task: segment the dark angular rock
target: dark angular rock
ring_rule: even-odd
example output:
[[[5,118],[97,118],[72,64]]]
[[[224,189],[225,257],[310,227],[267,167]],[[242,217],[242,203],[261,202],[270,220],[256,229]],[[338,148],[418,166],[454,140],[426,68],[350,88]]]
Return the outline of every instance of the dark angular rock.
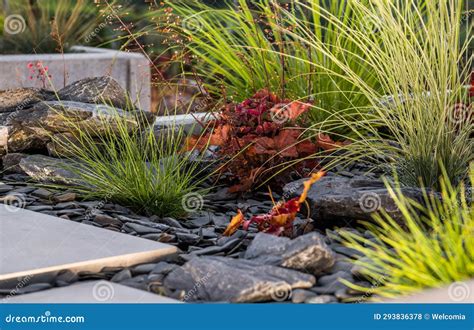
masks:
[[[311,275],[288,269],[267,265],[263,265],[252,261],[227,258],[223,257],[194,257],[183,266],[172,271],[165,279],[164,285],[171,289],[185,291],[184,300],[189,301],[203,300],[208,301],[253,302],[274,300],[275,295],[279,292],[302,288],[310,288],[315,282],[315,278]]]
[[[197,244],[201,239],[202,238],[198,235],[185,233],[179,233],[178,231],[175,235],[180,243],[191,244]]]
[[[153,222],[158,222],[162,223],[171,227],[179,228],[183,228],[180,222],[177,220],[173,218],[167,217],[160,219]]]
[[[154,114],[142,111],[126,111],[101,104],[92,104],[69,101],[47,101],[36,104],[31,108],[20,111],[13,112],[5,119],[0,131],[0,146],[5,144],[6,140],[7,149],[11,152],[17,152],[29,150],[40,151],[46,150],[48,144],[52,141],[51,136],[56,133],[61,133],[63,137],[67,137],[66,133],[71,133],[80,129],[86,131],[92,137],[100,136],[111,130],[117,130],[116,120],[117,116],[123,118],[130,129],[136,128],[141,125],[145,127],[153,123]],[[55,141],[58,143],[61,139]]]
[[[326,275],[318,278],[318,285],[310,289],[312,291],[319,294],[335,294],[339,290],[348,288],[348,287],[339,280],[343,279],[353,283],[354,280],[350,273],[340,271],[330,275]]]
[[[125,229],[123,230],[134,231],[140,235],[151,234],[160,234],[161,232],[161,230],[150,227],[145,226],[140,224],[132,223],[126,223],[123,228]]]
[[[16,173],[25,174],[19,165],[20,161],[24,158],[28,156],[27,155],[22,153],[7,153],[2,157],[2,161],[3,169],[4,173]]]
[[[169,263],[162,261],[158,263],[157,263],[151,272],[151,274],[161,274],[165,275],[170,273],[172,271],[179,267],[178,265]]]
[[[112,277],[110,281],[116,283],[131,279],[132,278],[132,274],[130,270],[128,269],[123,269],[123,270],[117,273]]]
[[[23,294],[35,292],[52,288],[52,285],[49,283],[34,283],[29,285],[18,289],[17,293],[19,294]]]
[[[76,193],[68,192],[70,193],[65,193],[57,195],[56,195],[53,197],[54,201],[59,203],[68,202],[74,201],[77,197]]]
[[[307,200],[310,206],[310,217],[319,221],[329,222],[340,221],[344,222],[362,220],[371,220],[371,214],[376,211],[383,209],[395,219],[401,219],[402,216],[384,185],[383,181],[362,176],[356,176],[352,178],[337,176],[327,176],[313,184],[309,192]],[[303,184],[304,180],[299,180],[286,185],[284,188],[285,195],[292,197],[299,196],[303,189]],[[406,196],[421,201],[422,199],[422,194],[421,190],[413,188],[402,188],[402,193]]]
[[[274,265],[305,271],[315,275],[320,274],[329,269],[335,264],[335,255],[329,247],[324,243],[324,237],[315,232],[312,232],[292,240],[282,237],[261,233],[257,234],[245,253],[245,258],[258,261],[265,264]]]
[[[19,165],[23,171],[33,179],[37,181],[45,182],[68,183],[70,184],[77,180],[77,175],[66,169],[69,166],[71,166],[70,161],[58,159],[42,155],[31,155],[22,159]]]
[[[29,107],[34,104],[45,100],[47,98],[54,94],[53,93],[41,89],[33,88],[21,88],[17,89],[3,91],[0,91],[0,113],[16,111],[20,111],[24,109]]]
[[[13,186],[1,183],[0,186],[0,193],[3,194],[9,192],[13,189]]]
[[[121,221],[107,215],[102,214],[98,214],[94,216],[94,221],[104,226],[116,226],[120,227],[122,226],[122,222]]]
[[[98,77],[86,78],[75,82],[58,91],[58,96],[60,100],[66,100],[86,103],[99,104],[107,103],[117,107],[125,109],[127,105],[126,91],[124,90],[116,80],[109,76]]]

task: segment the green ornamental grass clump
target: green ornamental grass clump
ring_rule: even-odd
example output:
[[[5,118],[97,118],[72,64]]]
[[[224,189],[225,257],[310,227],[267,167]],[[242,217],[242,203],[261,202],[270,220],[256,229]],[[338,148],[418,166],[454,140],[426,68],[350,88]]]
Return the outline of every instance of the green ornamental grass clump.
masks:
[[[396,171],[402,184],[414,186],[418,185],[440,189],[438,179],[442,173],[440,163],[445,167],[449,180],[455,184],[466,178],[469,165],[474,159],[474,145],[473,132],[474,118],[470,101],[465,87],[469,82],[472,59],[464,57],[473,38],[473,33],[467,32],[468,38],[463,40],[460,32],[464,1],[460,0],[438,1],[413,0],[400,2],[387,0],[353,1],[349,0],[353,15],[366,24],[351,24],[319,6],[314,7],[315,0],[305,5],[300,2],[308,11],[320,13],[330,22],[342,39],[347,39],[359,49],[364,67],[371,71],[378,83],[376,88],[365,80],[351,65],[352,52],[343,48],[338,49],[343,55],[337,54],[311,29],[290,11],[284,10],[282,15],[294,28],[282,30],[303,45],[321,54],[344,72],[345,78],[352,82],[369,103],[363,109],[355,104],[351,110],[334,113],[321,122],[315,122],[310,129],[316,136],[322,132],[331,134],[337,139],[348,139],[351,143],[343,147],[346,156],[334,158],[332,164],[342,164],[362,160],[386,167],[389,172]],[[350,129],[349,134],[340,134],[342,128]],[[300,62],[308,63],[307,58],[301,57]],[[338,70],[330,75],[339,76]],[[311,62],[317,68],[319,63]]]
[[[378,83],[373,74],[366,66],[363,60],[364,54],[354,42],[338,31],[337,27],[323,17],[323,11],[327,11],[339,17],[348,24],[353,25],[359,24],[352,15],[352,9],[343,1],[333,1],[315,0],[307,2],[266,0],[250,1],[240,0],[235,2],[231,1],[221,8],[215,8],[200,1],[163,1],[164,5],[157,11],[150,13],[156,20],[156,26],[151,26],[167,36],[176,60],[184,63],[184,73],[202,81],[203,87],[213,96],[219,98],[226,96],[240,102],[264,88],[276,93],[279,97],[296,100],[313,101],[316,109],[308,114],[315,121],[320,121],[339,111],[349,111],[353,106],[365,107],[368,103],[364,94],[360,93],[357,85],[345,78],[345,73],[335,62],[344,58],[350,61],[351,68],[371,87],[377,88]],[[306,39],[308,31],[319,38],[334,55],[330,57],[298,40]],[[306,29],[295,29],[296,25],[288,20],[287,14],[294,16]],[[298,36],[297,38],[285,32],[286,27]],[[307,9],[305,3],[311,3]]]
[[[0,36],[0,50],[4,53],[21,53],[25,54],[38,53],[58,53],[66,52],[69,47],[83,43],[88,36],[90,37],[97,27],[104,24],[105,18],[92,1],[82,0],[73,1],[63,0],[49,0],[45,1],[31,0],[17,0],[4,2],[0,7],[6,5],[3,11],[5,20],[1,25],[9,28],[4,34]]]
[[[182,152],[181,144],[186,134],[183,128],[173,124],[155,134],[142,114],[110,110],[98,113],[97,120],[101,122],[96,127],[102,127],[100,133],[92,127],[82,126],[66,118],[63,119],[75,132],[72,137],[54,140],[66,151],[71,164],[65,167],[76,175],[70,188],[74,190],[87,199],[112,201],[128,207],[142,214],[177,217],[183,216],[190,212],[197,211],[202,207],[206,189],[201,189],[201,184],[207,177],[207,168],[193,152]]]
[[[450,182],[446,171],[440,181],[441,190],[439,194],[428,193],[425,189],[424,202],[421,204],[404,196],[398,188],[387,185],[391,196],[403,215],[402,221],[398,222],[382,211],[374,216],[374,222],[363,223],[374,235],[375,240],[370,240],[350,232],[343,232],[342,236],[347,246],[359,251],[367,257],[356,261],[361,273],[372,281],[373,287],[360,287],[344,281],[348,286],[361,291],[381,297],[393,297],[410,294],[423,289],[447,286],[453,282],[466,280],[474,278],[474,208],[472,190],[474,183],[474,166],[470,167],[470,185],[453,186]]]

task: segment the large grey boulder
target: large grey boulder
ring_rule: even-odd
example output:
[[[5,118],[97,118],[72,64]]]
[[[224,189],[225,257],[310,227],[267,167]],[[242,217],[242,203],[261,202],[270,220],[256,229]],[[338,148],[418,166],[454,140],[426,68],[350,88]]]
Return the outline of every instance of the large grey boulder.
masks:
[[[4,122],[4,127],[7,127],[7,148],[9,152],[17,152],[31,150],[37,151],[46,149],[47,144],[51,141],[51,136],[56,133],[64,133],[73,132],[79,129],[87,131],[92,136],[99,136],[111,129],[117,129],[117,117],[120,117],[121,123],[126,123],[130,129],[136,128],[140,125],[149,126],[153,121],[153,114],[140,111],[125,111],[104,105],[99,105],[69,101],[45,101],[37,104],[30,108],[12,113]]]
[[[316,282],[314,276],[296,271],[269,265],[263,265],[257,262],[246,260],[221,257],[195,257],[182,266],[174,270],[165,278],[164,285],[170,289],[184,291],[184,301],[222,301],[239,302],[280,301],[289,298],[293,289],[311,288]]]
[[[127,97],[126,92],[115,79],[109,76],[104,76],[100,77],[95,77],[83,79],[75,82],[58,91],[58,96],[60,100],[64,100],[75,101],[83,103],[100,104],[108,104],[123,109],[127,108]]]
[[[298,270],[310,273],[314,275],[319,275],[332,267],[335,262],[335,254],[331,249],[324,241],[324,237],[318,233],[313,232],[298,237],[292,240],[288,238],[261,233],[257,234],[249,246],[245,254],[245,258],[269,265],[275,265]]]
[[[71,133],[78,127],[93,136],[100,136],[109,128],[114,129],[114,121],[117,116],[122,117],[132,127],[136,127],[140,124],[144,127],[150,126],[155,122],[153,113],[137,110],[123,111],[127,108],[126,93],[116,81],[109,77],[96,77],[81,80],[67,86],[56,93],[31,88],[5,91],[0,93],[0,155],[10,152],[36,152],[45,153],[52,135],[56,133]],[[51,148],[52,154],[57,155],[56,150]]]
[[[355,176],[351,178],[333,175],[325,177],[313,184],[308,193],[307,201],[310,208],[310,217],[318,221],[328,223],[333,223],[334,221],[341,220],[345,222],[357,220],[371,220],[372,213],[383,209],[395,219],[402,220],[402,215],[391,197],[382,180],[368,178],[364,176]],[[290,198],[300,195],[303,190],[303,184],[304,180],[300,180],[287,184],[284,188],[284,195]],[[406,196],[422,202],[423,197],[421,189],[412,188],[402,188],[402,193]]]

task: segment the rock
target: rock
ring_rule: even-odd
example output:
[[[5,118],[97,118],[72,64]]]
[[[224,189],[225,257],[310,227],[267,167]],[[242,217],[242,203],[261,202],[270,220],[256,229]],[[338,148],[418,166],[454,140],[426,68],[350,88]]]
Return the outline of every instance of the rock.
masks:
[[[64,183],[73,184],[75,180],[77,183],[78,176],[65,168],[71,167],[72,163],[66,160],[57,159],[42,155],[31,155],[21,159],[19,166],[22,170],[34,180],[44,182]]]
[[[248,302],[270,301],[284,293],[288,295],[294,289],[311,287],[315,282],[314,276],[296,271],[269,265],[264,265],[251,261],[220,257],[195,257],[181,267],[174,270],[165,278],[164,284],[167,288],[185,291],[184,301],[194,301],[198,300],[211,301]]]
[[[238,238],[234,238],[230,240],[229,240],[224,244],[220,246],[219,245],[207,247],[196,251],[191,252],[190,254],[197,256],[208,255],[215,255],[221,252],[226,252],[231,250],[239,244],[242,240],[243,239]]]
[[[31,193],[32,196],[39,197],[37,198],[48,200],[53,194],[54,193],[46,189],[42,188],[39,188],[35,190]]]
[[[13,189],[13,186],[1,183],[0,184],[0,193],[3,194],[9,192]]]
[[[75,273],[69,270],[63,270],[61,271],[60,271],[55,279],[55,284],[58,286],[66,286],[75,282],[78,280],[78,275]]]
[[[17,152],[29,150],[38,151],[42,151],[47,149],[47,145],[52,141],[52,135],[60,138],[53,141],[57,144],[61,145],[60,141],[67,137],[66,133],[76,132],[78,128],[85,131],[92,137],[98,137],[111,130],[117,130],[116,120],[117,116],[122,118],[126,124],[130,129],[135,128],[141,125],[145,127],[153,123],[154,114],[142,111],[126,111],[99,104],[98,105],[71,101],[47,101],[39,103],[28,109],[11,113],[3,122],[3,127],[8,127],[5,134],[1,135],[3,140],[6,133],[7,136],[7,147],[10,152]],[[50,151],[55,152],[50,144]],[[54,135],[60,133],[64,135]]]
[[[201,237],[200,236],[195,234],[181,233],[177,232],[175,235],[180,243],[189,244],[198,244],[201,239]]]
[[[6,153],[2,158],[2,164],[4,173],[17,173],[24,174],[24,172],[23,171],[19,165],[20,161],[24,158],[28,156],[27,155],[22,153]]]
[[[110,281],[116,283],[131,279],[132,278],[132,274],[130,270],[128,269],[123,269],[123,270],[117,273],[112,277]]]
[[[51,141],[46,144],[46,148],[48,152],[49,156],[56,157],[66,157],[74,156],[74,153],[69,146],[73,146],[80,147],[81,145],[80,141],[71,133],[58,133],[52,136]]]
[[[142,264],[135,266],[131,269],[133,275],[137,275],[148,274],[155,268],[156,264],[154,263],[149,263],[145,264]]]
[[[257,234],[253,241],[252,241],[245,254],[246,259],[254,260],[264,264],[275,265],[305,271],[315,275],[318,275],[331,268],[335,262],[335,256],[331,249],[324,243],[324,237],[315,232],[312,232],[292,240],[282,237],[261,233]]]
[[[337,298],[333,296],[329,295],[321,295],[316,297],[310,298],[309,299],[305,301],[305,303],[320,304],[333,303],[337,302]]]
[[[124,230],[129,231],[134,231],[140,235],[151,234],[160,234],[162,231],[158,229],[150,227],[145,226],[140,224],[132,223],[126,223],[123,227]]]
[[[208,216],[202,216],[200,217],[189,220],[188,220],[183,224],[188,225],[190,225],[195,228],[204,227],[202,226],[208,225],[211,221],[210,217]]]
[[[310,289],[312,291],[319,294],[335,294],[339,290],[348,288],[347,286],[339,281],[341,278],[350,282],[355,282],[350,273],[340,271],[330,275],[326,275],[318,278],[318,285]]]
[[[211,219],[214,225],[219,228],[226,228],[227,226],[230,222],[230,218],[224,215],[220,216],[214,215]]]
[[[116,107],[124,109],[127,107],[127,101],[126,92],[115,79],[109,76],[104,76],[100,77],[95,77],[82,79],[71,84],[58,91],[58,96],[60,100],[66,100],[86,103],[99,104],[110,104]]]
[[[173,218],[169,217],[165,217],[165,218],[160,219],[153,222],[159,222],[167,225],[171,227],[179,228],[183,228],[179,221]]]
[[[68,202],[74,201],[77,197],[77,195],[76,193],[68,192],[70,193],[65,193],[57,195],[56,195],[53,197],[54,201],[59,203]]]
[[[341,221],[347,224],[347,221],[366,220],[371,220],[371,213],[383,209],[395,219],[402,219],[401,213],[390,196],[388,191],[385,187],[383,181],[362,176],[356,176],[352,178],[337,176],[327,176],[313,184],[308,194],[307,200],[310,206],[310,217],[319,221],[330,222],[333,226],[335,221]],[[299,180],[288,184],[284,188],[284,192],[286,196],[292,197],[299,196],[303,189],[303,182],[306,180]],[[406,196],[422,202],[422,193],[420,189],[412,188],[402,188],[402,193]]]
[[[335,273],[339,271],[350,272],[354,265],[353,263],[341,260],[337,260],[333,267],[329,270],[334,273]]]
[[[17,293],[19,294],[23,294],[35,292],[52,288],[52,285],[49,283],[35,283],[28,285],[18,289]]]
[[[41,89],[33,88],[21,88],[17,89],[3,91],[0,91],[0,113],[19,111],[29,107],[34,104],[43,101],[47,98],[54,94],[53,93]]]
[[[30,205],[25,208],[31,211],[37,212],[48,211],[53,210],[53,207],[49,205]]]
[[[309,299],[313,298],[317,296],[317,294],[311,291],[307,290],[299,289],[295,289],[297,290],[293,290],[291,295],[291,299],[293,303],[303,303]]]
[[[172,271],[179,267],[179,266],[162,261],[158,263],[157,263],[151,272],[151,274],[161,274],[166,275],[170,273]]]
[[[121,221],[107,215],[100,214],[96,214],[94,218],[94,221],[104,226],[116,226],[120,228],[122,226],[122,222]]]

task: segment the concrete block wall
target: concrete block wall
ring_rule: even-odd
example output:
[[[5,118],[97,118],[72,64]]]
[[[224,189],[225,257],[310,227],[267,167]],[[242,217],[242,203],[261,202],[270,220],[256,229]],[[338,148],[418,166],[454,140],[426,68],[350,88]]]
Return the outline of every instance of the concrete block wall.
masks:
[[[0,55],[0,90],[12,89],[23,87],[42,87],[42,83],[36,79],[30,80],[30,71],[27,67],[28,63],[42,62],[44,66],[48,66],[52,81],[47,83],[46,89],[60,89],[73,82],[84,78],[109,75],[116,79],[130,94],[132,99],[142,110],[151,111],[150,67],[146,57],[138,53],[130,53],[112,50],[89,47],[75,46],[72,53],[60,54],[44,54]]]

